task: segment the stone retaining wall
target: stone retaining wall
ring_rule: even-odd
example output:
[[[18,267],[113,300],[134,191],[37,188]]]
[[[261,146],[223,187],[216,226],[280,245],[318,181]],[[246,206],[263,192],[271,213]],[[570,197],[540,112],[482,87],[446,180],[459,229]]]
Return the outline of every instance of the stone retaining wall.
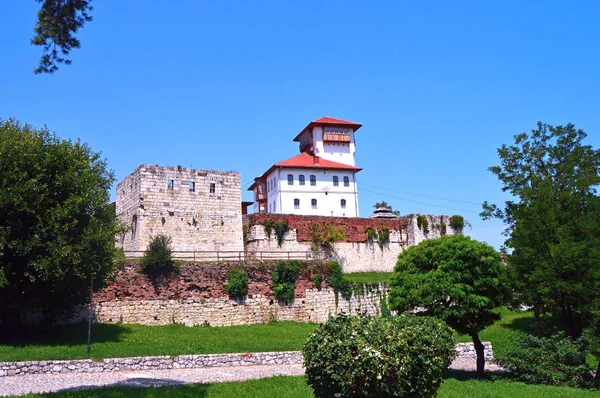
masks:
[[[292,364],[303,363],[302,351],[287,351],[285,352],[270,352],[222,354],[164,356],[135,357],[125,358],[110,358],[95,362],[90,359],[80,360],[35,361],[15,362],[0,362],[0,377],[6,376],[40,374],[58,374],[86,372],[114,372],[124,370],[153,370],[237,366]],[[457,357],[476,358],[473,343],[460,343],[456,345]],[[485,356],[486,360],[493,359],[493,354],[491,343],[484,341]]]

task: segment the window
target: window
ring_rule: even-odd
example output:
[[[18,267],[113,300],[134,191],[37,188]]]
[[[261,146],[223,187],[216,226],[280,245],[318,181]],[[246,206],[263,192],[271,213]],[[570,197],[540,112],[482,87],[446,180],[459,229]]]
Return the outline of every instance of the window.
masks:
[[[288,186],[289,185],[293,185],[294,183],[294,178],[292,174],[288,174],[287,177]]]
[[[300,207],[300,200],[296,198],[295,200],[294,198],[294,207],[295,209],[299,209]]]
[[[314,175],[310,175],[310,184],[311,186],[315,186],[316,184],[316,176]]]
[[[212,193],[215,193],[215,183],[211,183],[210,186],[210,191],[208,192]]]
[[[317,209],[317,199],[311,199],[311,205],[312,209]]]
[[[168,180],[168,190],[173,190],[174,188],[174,180]]]
[[[339,180],[338,176],[333,176],[333,186],[338,186],[339,184]]]
[[[191,192],[195,192],[195,182],[189,182],[189,191]]]
[[[344,209],[346,208],[346,201],[345,199],[341,199],[340,204],[341,204],[341,208]]]
[[[345,176],[343,180],[344,180],[344,186],[348,187],[349,185],[349,177],[347,176]]]
[[[304,175],[299,175],[299,185],[303,185],[301,186],[305,185],[305,179]]]

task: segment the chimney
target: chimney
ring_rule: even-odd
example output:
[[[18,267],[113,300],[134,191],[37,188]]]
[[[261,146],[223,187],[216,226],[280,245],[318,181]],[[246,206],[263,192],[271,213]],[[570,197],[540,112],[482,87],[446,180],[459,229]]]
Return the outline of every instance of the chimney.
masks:
[[[315,165],[319,165],[320,164],[319,162],[319,158],[318,156],[314,156],[313,158],[313,162]]]

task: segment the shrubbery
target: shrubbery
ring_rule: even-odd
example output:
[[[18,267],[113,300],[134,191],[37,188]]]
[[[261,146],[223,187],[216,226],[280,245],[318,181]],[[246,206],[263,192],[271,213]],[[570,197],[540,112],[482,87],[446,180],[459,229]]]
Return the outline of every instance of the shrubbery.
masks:
[[[241,297],[245,296],[248,292],[248,277],[246,272],[242,270],[234,268],[230,268],[228,272],[228,281],[225,287],[229,295],[233,297]]]
[[[562,333],[547,338],[528,335],[520,335],[512,348],[496,357],[495,362],[511,370],[513,377],[522,382],[533,384],[564,385],[575,387],[587,387],[591,381],[591,369],[586,363],[586,343],[581,339],[574,341]]]
[[[316,397],[349,397],[360,396],[395,397],[414,396],[412,397],[434,397],[442,381],[442,374],[456,355],[452,330],[440,320],[427,317],[406,316],[386,318],[378,317],[351,317],[342,315],[328,320],[325,324],[319,326],[308,339],[303,351],[307,382],[313,387]]]
[[[285,261],[279,261],[276,269],[272,271],[271,275],[273,283],[274,294],[277,300],[284,302],[291,302],[294,298],[295,284],[300,268],[300,262],[293,260],[286,263]]]
[[[171,238],[165,235],[158,235],[151,240],[142,258],[142,264],[144,272],[151,274],[167,274],[177,270],[171,256],[172,252],[171,247]]]

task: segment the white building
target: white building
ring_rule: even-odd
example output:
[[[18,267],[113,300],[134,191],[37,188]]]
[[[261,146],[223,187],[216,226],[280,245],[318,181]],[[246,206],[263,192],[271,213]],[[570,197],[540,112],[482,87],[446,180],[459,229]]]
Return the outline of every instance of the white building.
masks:
[[[356,175],[361,169],[356,167],[354,158],[355,148],[354,133],[360,128],[361,124],[328,117],[323,117],[309,123],[293,140],[299,143],[300,155],[274,164],[264,174],[256,178],[249,190],[254,191],[254,212],[263,212],[285,214],[359,217]]]

